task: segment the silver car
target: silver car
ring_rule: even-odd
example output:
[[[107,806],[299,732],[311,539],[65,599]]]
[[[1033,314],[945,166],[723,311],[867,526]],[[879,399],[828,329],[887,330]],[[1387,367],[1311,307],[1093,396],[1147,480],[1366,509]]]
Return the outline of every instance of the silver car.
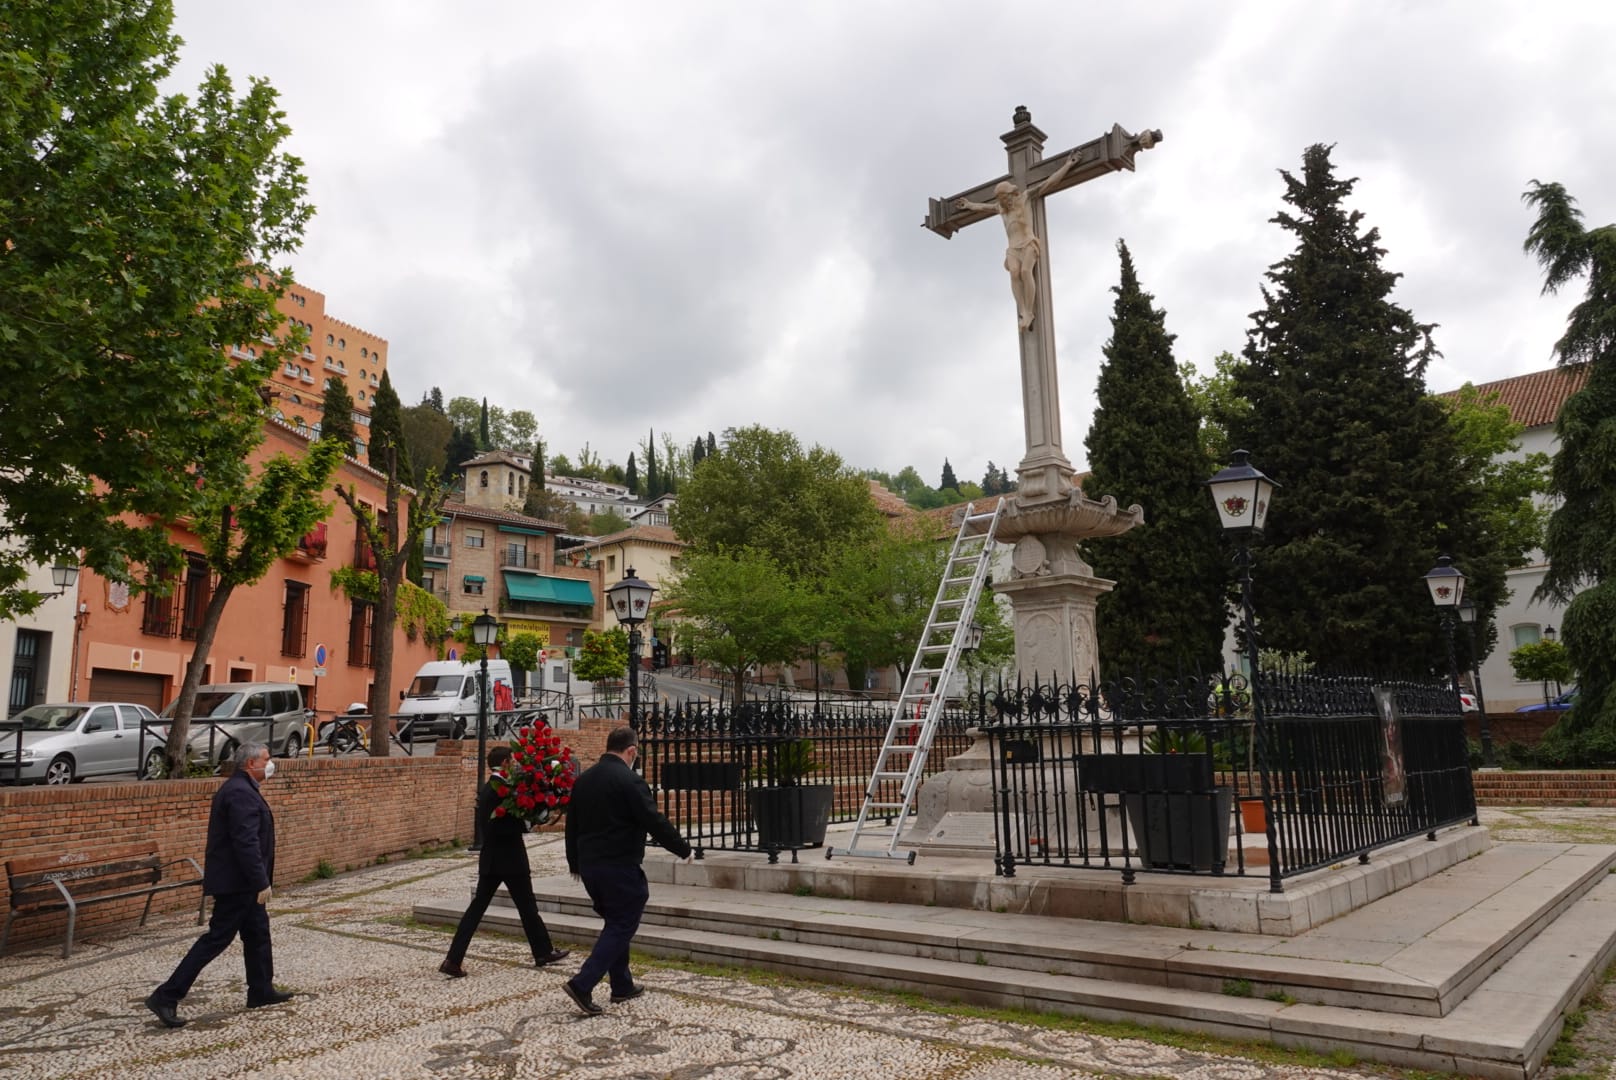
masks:
[[[240,742],[253,741],[264,743],[277,756],[296,757],[304,747],[305,725],[308,719],[299,687],[292,683],[245,682],[200,685],[195,700],[187,744],[192,757],[205,759],[216,766]],[[162,710],[160,735],[165,736],[177,699]]]
[[[34,705],[0,722],[0,782],[20,781],[65,784],[91,776],[124,773],[145,776],[161,765],[164,744],[147,733],[144,763],[140,759],[142,721],[153,723],[158,718],[144,705],[122,702],[80,702]],[[18,742],[22,745],[20,767],[18,761]]]

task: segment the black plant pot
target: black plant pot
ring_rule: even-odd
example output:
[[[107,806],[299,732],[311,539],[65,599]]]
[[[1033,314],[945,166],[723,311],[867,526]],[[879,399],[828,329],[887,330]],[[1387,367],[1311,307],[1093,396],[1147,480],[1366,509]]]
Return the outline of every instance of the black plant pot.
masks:
[[[1140,862],[1149,867],[1169,869],[1189,869],[1202,872],[1220,871],[1226,863],[1233,803],[1233,788],[1217,787],[1213,792],[1125,794],[1122,800],[1137,844]]]
[[[783,850],[823,846],[835,791],[832,785],[805,786],[756,788],[748,792],[750,812],[757,829],[759,847],[766,849]]]

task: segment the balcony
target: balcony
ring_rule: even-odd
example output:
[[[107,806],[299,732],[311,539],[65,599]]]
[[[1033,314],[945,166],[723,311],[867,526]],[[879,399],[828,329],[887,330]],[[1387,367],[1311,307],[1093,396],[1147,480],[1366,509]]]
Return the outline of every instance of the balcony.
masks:
[[[538,571],[540,567],[540,556],[538,552],[529,553],[525,548],[506,547],[501,552],[499,566],[504,569],[517,569]]]
[[[328,546],[327,523],[321,522],[299,540],[296,554],[311,560],[322,560],[326,558]]]
[[[450,556],[450,545],[446,543],[438,543],[428,542],[423,544],[423,558],[447,561]]]

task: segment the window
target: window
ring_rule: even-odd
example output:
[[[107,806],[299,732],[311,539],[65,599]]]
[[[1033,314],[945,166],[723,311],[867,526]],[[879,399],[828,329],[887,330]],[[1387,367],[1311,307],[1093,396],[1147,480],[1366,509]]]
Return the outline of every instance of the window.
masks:
[[[436,593],[436,576],[434,571],[423,571],[421,577],[421,588],[429,593]]]
[[[196,640],[211,597],[212,584],[210,572],[202,556],[191,554],[188,558],[184,587],[182,618],[180,629],[181,637],[187,640]]]
[[[527,549],[524,543],[509,542],[506,548],[504,565],[519,568],[529,568],[528,555]],[[533,567],[536,568],[536,559]]]
[[[338,339],[336,343],[338,349],[345,349],[346,345],[345,339]]]
[[[480,528],[467,528],[464,533],[464,546],[468,548],[477,548],[479,549],[484,547],[484,530]]]
[[[486,489],[489,485],[489,474],[487,470],[483,470],[480,472],[479,485],[480,487]]]
[[[352,601],[349,621],[348,664],[352,666],[368,667],[372,664],[373,626],[374,606],[361,601]]]
[[[366,400],[366,392],[362,390],[357,393],[357,398],[360,402]]]
[[[367,378],[367,373],[365,369],[360,369],[359,373],[359,377],[362,381]]]
[[[367,348],[363,347],[361,349],[361,357],[364,358],[368,357],[369,353]]]
[[[484,577],[476,575],[468,575],[463,578],[463,592],[467,595],[474,595],[479,596],[484,594]]]
[[[606,569],[608,573],[615,571],[615,555],[607,555],[607,565]]]
[[[517,479],[518,485],[518,494],[519,494],[525,497],[526,481],[526,477],[524,476],[518,475]]]
[[[309,615],[309,584],[287,580],[285,584],[283,604],[283,618],[281,652],[283,656],[300,657],[305,656]]]
[[[333,344],[334,340],[334,336],[328,333],[326,336],[326,344],[329,345]]]
[[[1522,624],[1512,627],[1512,632],[1515,648],[1537,643],[1541,640],[1541,627],[1537,624]]]
[[[507,473],[507,495],[515,495],[515,477],[513,473]]]
[[[109,732],[117,730],[117,721],[115,709],[111,706],[100,706],[90,711],[82,730],[86,734],[96,732]]]

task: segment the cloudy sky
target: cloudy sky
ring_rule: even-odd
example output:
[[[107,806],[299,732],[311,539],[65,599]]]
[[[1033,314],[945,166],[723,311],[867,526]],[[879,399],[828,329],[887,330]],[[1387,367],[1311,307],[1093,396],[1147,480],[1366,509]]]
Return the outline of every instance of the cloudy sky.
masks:
[[[1013,306],[998,223],[984,221],[947,241],[918,227],[928,203],[1004,172],[1001,135],[1022,103],[1049,137],[1047,157],[1122,125],[1166,134],[1138,166],[1053,196],[1048,211],[1065,448],[1080,468],[1118,271],[1114,243],[1124,239],[1177,340],[1177,358],[1207,369],[1217,352],[1241,348],[1264,270],[1291,247],[1269,219],[1281,206],[1280,168],[1296,171],[1309,143],[1332,143],[1339,175],[1360,177],[1353,203],[1382,234],[1388,267],[1405,275],[1394,298],[1439,327],[1432,390],[1542,369],[1575,295],[1541,298],[1539,271],[1520,249],[1531,217],[1518,198],[1532,178],[1564,182],[1595,226],[1616,219],[1616,63],[1616,5],[1607,3],[1373,2],[1107,4],[910,2],[551,3],[534,0],[177,0],[176,30],[186,41],[178,83],[193,86],[208,63],[268,79],[280,92],[318,211],[293,270],[328,297],[328,313],[389,339],[391,377],[407,405],[431,387],[534,412],[550,449],[573,456],[584,445],[621,464],[650,427],[681,439],[754,422],[790,430],[864,468],[915,467],[934,485],[946,455],[961,479],[979,479],[988,461],[1012,468],[1024,452]]]

